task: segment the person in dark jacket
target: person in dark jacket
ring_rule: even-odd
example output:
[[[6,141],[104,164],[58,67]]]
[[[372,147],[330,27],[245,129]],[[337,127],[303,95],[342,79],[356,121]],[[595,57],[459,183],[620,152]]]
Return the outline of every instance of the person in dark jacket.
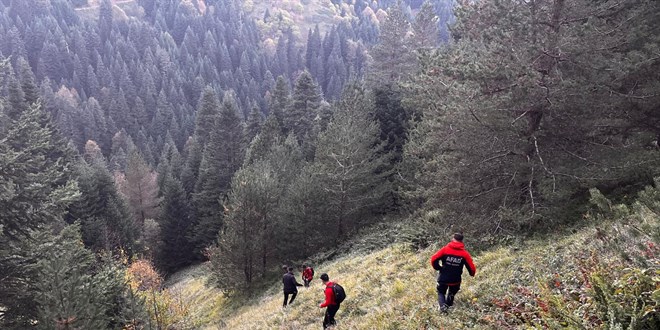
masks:
[[[341,304],[335,301],[335,297],[334,292],[332,286],[335,284],[329,280],[328,274],[324,273],[319,276],[325,286],[324,292],[325,296],[325,301],[318,306],[321,308],[326,308],[326,310],[323,322],[323,328],[326,329],[331,326],[335,326],[336,322],[334,318]]]
[[[463,235],[460,233],[455,233],[450,243],[445,246],[435,253],[431,258],[431,264],[434,269],[440,271],[437,282],[438,301],[441,311],[446,312],[453,304],[455,296],[460,289],[463,267],[466,267],[471,277],[476,275],[476,268],[469,253],[465,250],[463,242]]]
[[[296,297],[297,293],[297,287],[303,286],[297,282],[293,273],[293,267],[288,267],[288,271],[283,277],[283,286],[284,298],[283,307],[285,307],[289,304],[293,303]],[[288,299],[290,294],[291,296],[290,300]]]

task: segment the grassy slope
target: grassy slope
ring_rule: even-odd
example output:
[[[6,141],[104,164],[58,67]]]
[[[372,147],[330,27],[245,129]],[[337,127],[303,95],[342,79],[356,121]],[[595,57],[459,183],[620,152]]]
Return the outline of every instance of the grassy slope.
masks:
[[[348,297],[338,313],[338,329],[449,329],[562,328],[614,328],[613,323],[625,318],[624,309],[634,307],[638,297],[645,297],[645,305],[636,306],[639,316],[651,317],[660,322],[660,217],[646,208],[622,215],[609,215],[617,221],[591,220],[581,230],[518,243],[515,248],[509,245],[474,254],[478,272],[474,279],[466,275],[454,309],[447,315],[440,314],[436,308],[435,274],[427,260],[440,247],[440,243],[425,250],[415,251],[405,244],[396,244],[373,252],[349,253],[336,260],[316,266],[316,274],[327,272],[346,288]],[[199,268],[196,275],[181,275],[174,288],[189,302],[198,326],[204,325],[208,329],[302,329],[319,328],[323,313],[317,306],[323,299],[322,286],[317,278],[308,289],[302,287],[294,304],[287,309],[281,307],[281,283],[275,283],[260,296],[244,303],[229,303],[218,291],[204,287],[204,271]]]

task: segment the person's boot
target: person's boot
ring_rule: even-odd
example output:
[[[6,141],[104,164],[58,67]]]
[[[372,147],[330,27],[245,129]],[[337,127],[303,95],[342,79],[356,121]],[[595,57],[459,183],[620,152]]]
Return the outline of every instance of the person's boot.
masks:
[[[449,306],[447,304],[443,304],[440,308],[440,310],[441,312],[446,314],[447,312],[448,314]]]

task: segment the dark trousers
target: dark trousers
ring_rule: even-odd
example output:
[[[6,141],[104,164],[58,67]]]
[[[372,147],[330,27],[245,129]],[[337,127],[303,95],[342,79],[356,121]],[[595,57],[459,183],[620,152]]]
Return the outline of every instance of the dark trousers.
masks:
[[[438,297],[438,301],[440,308],[444,305],[451,306],[453,305],[455,295],[460,289],[460,283],[455,285],[449,285],[442,283],[438,283],[437,287]],[[448,295],[447,293],[448,290]]]
[[[328,305],[326,309],[325,316],[323,322],[323,328],[325,329],[336,324],[336,322],[334,318],[340,306],[339,304],[335,305]]]
[[[297,290],[296,292],[290,293],[284,293],[284,299],[283,306],[288,306],[286,305],[289,304],[293,303],[297,295]],[[290,300],[288,299],[289,297],[290,294],[291,296]],[[286,302],[288,301],[288,303]]]
[[[304,285],[305,287],[309,287],[309,285],[311,281],[312,280],[303,279]]]

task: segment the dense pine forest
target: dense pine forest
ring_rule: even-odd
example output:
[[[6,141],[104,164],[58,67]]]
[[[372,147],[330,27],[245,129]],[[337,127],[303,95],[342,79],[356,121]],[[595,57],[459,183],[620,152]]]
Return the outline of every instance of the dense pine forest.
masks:
[[[162,329],[167,322],[159,310],[183,308],[180,303],[160,292],[164,279],[191,265],[206,264],[213,274],[209,284],[239,302],[281,274],[281,264],[297,264],[311,258],[331,260],[359,235],[379,233],[377,247],[404,240],[421,249],[451,231],[461,231],[486,247],[578,225],[597,200],[631,205],[639,192],[658,183],[660,169],[660,4],[653,0],[510,0],[488,1],[454,0],[313,0],[279,1],[235,0],[0,0],[0,327],[11,329]]]

